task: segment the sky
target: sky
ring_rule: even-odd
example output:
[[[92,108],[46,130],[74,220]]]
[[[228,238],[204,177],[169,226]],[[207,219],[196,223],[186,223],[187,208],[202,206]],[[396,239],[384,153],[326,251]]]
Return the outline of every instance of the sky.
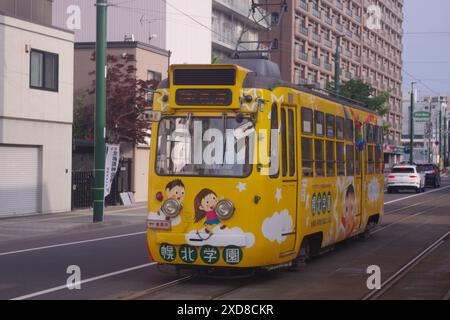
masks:
[[[403,92],[407,93],[411,86],[412,81],[421,80],[415,85],[418,89],[419,96],[443,94],[450,95],[450,0],[404,0],[404,22],[403,27],[404,31],[403,42],[404,47],[403,56],[404,65],[403,80]],[[417,32],[448,32],[439,34],[410,34]]]

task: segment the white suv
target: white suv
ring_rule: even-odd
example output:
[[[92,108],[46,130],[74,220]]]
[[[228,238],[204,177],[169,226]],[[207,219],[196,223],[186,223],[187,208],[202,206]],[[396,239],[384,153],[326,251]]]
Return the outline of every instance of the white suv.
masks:
[[[402,165],[400,166],[394,166],[391,172],[387,178],[387,189],[388,193],[397,192],[401,189],[414,189],[418,193],[425,191],[425,175],[422,171],[418,170],[417,165]]]

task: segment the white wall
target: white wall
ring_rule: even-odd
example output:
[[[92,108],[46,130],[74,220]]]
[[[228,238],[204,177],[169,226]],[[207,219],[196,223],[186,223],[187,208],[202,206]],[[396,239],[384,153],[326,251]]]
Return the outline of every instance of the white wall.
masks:
[[[71,169],[73,102],[73,34],[53,28],[38,25],[17,19],[0,15],[0,144],[37,146],[41,148],[42,213],[69,211],[71,207]],[[25,50],[26,45],[36,49],[57,53],[59,57],[59,92],[53,92],[34,89],[29,88],[30,53]]]
[[[212,25],[212,0],[168,0],[168,4],[166,8],[166,49],[172,51],[171,64],[196,63],[211,63],[211,47],[212,37],[211,33]],[[176,8],[183,12],[199,22],[197,23],[174,8]],[[198,24],[200,23],[207,27]]]

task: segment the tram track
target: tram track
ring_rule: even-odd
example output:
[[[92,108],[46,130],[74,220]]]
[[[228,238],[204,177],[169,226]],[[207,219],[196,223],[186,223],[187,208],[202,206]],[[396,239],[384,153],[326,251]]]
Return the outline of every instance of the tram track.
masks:
[[[362,300],[369,300],[378,299],[405,275],[441,245],[443,244],[446,238],[450,236],[450,231],[449,231],[412,258],[408,263],[403,266],[386,280],[382,285],[382,289],[368,293]],[[151,295],[162,292],[176,286],[183,285],[192,280],[198,278],[194,275],[189,275],[174,280],[136,293],[131,294],[119,299],[126,300],[134,300],[144,298],[150,298]],[[236,286],[230,287],[206,297],[205,298],[209,300],[219,300],[240,289],[256,281],[258,277],[254,276],[248,280],[243,282]],[[436,205],[412,214],[375,229],[370,233],[374,234],[383,231],[401,223],[425,214],[431,212]],[[385,215],[391,215],[431,202],[439,203],[439,199],[449,196],[445,194],[438,197],[417,203],[385,213]]]
[[[119,297],[119,300],[137,300],[148,295],[153,294],[155,293],[163,290],[180,284],[188,281],[194,278],[194,276],[192,275],[188,275],[160,285],[147,289],[127,295],[128,296]]]
[[[381,289],[372,291],[365,295],[361,300],[375,300],[380,299],[383,295],[387,293],[392,286],[399,282],[402,278],[410,272],[421,262],[426,258],[433,252],[443,244],[447,241],[450,235],[450,230],[433,242],[420,252],[411,259],[381,284]]]
[[[183,285],[192,280],[197,279],[196,275],[188,275],[160,285],[119,298],[122,300],[134,300],[143,298],[153,294],[158,293],[176,286]],[[412,268],[425,258],[443,243],[438,241],[438,240],[449,236],[450,231],[434,242],[413,258],[412,260],[417,262],[411,267],[411,261],[400,269],[400,270],[390,277],[382,286],[386,286],[390,283],[389,287],[399,281],[404,274],[404,272],[408,267]],[[222,291],[206,297],[205,298],[209,300],[218,300],[256,281],[256,275],[248,280],[236,286],[225,289]],[[406,221],[430,212],[432,208],[436,207],[436,205],[427,208],[427,210],[423,210],[394,221],[381,227],[377,228],[370,233],[374,234],[380,232]],[[403,210],[419,206],[429,202],[434,202],[442,198],[447,197],[447,195],[441,195],[441,196],[398,209],[385,213],[385,215],[390,215]],[[383,292],[370,292],[363,300],[373,299],[370,295],[378,295]]]

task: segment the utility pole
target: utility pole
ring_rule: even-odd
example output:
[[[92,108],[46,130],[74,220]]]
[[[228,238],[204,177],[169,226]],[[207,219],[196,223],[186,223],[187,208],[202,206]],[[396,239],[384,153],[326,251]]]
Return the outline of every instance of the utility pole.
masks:
[[[429,112],[428,132],[428,163],[430,163],[432,162],[432,158],[431,151],[432,151],[431,144],[431,139],[433,134],[431,112],[432,108],[431,101],[430,99]]]
[[[340,43],[340,39],[345,35],[337,35],[336,38],[336,43],[335,62],[335,92],[336,94],[340,94],[340,50],[341,52]]]
[[[444,134],[443,141],[444,139],[443,155],[444,163],[444,167],[447,166],[448,161],[447,154],[447,141],[446,137],[448,128],[447,125],[447,117],[445,113],[444,115],[444,131],[443,129]]]
[[[103,221],[104,207],[104,192],[105,170],[105,158],[106,148],[105,144],[106,132],[106,80],[107,64],[106,59],[107,35],[107,0],[97,0],[96,5],[96,50],[95,54],[96,60],[96,85],[95,90],[96,94],[95,117],[95,149],[94,153],[95,167],[94,171],[95,183],[93,191],[93,222],[99,222]]]
[[[439,124],[438,128],[439,132],[439,162],[438,164],[440,168],[442,161],[442,104],[439,104]]]
[[[412,82],[411,85],[411,97],[410,116],[410,162],[411,166],[414,162],[413,159],[414,139],[414,117],[413,119],[414,111],[414,84],[417,82]]]

